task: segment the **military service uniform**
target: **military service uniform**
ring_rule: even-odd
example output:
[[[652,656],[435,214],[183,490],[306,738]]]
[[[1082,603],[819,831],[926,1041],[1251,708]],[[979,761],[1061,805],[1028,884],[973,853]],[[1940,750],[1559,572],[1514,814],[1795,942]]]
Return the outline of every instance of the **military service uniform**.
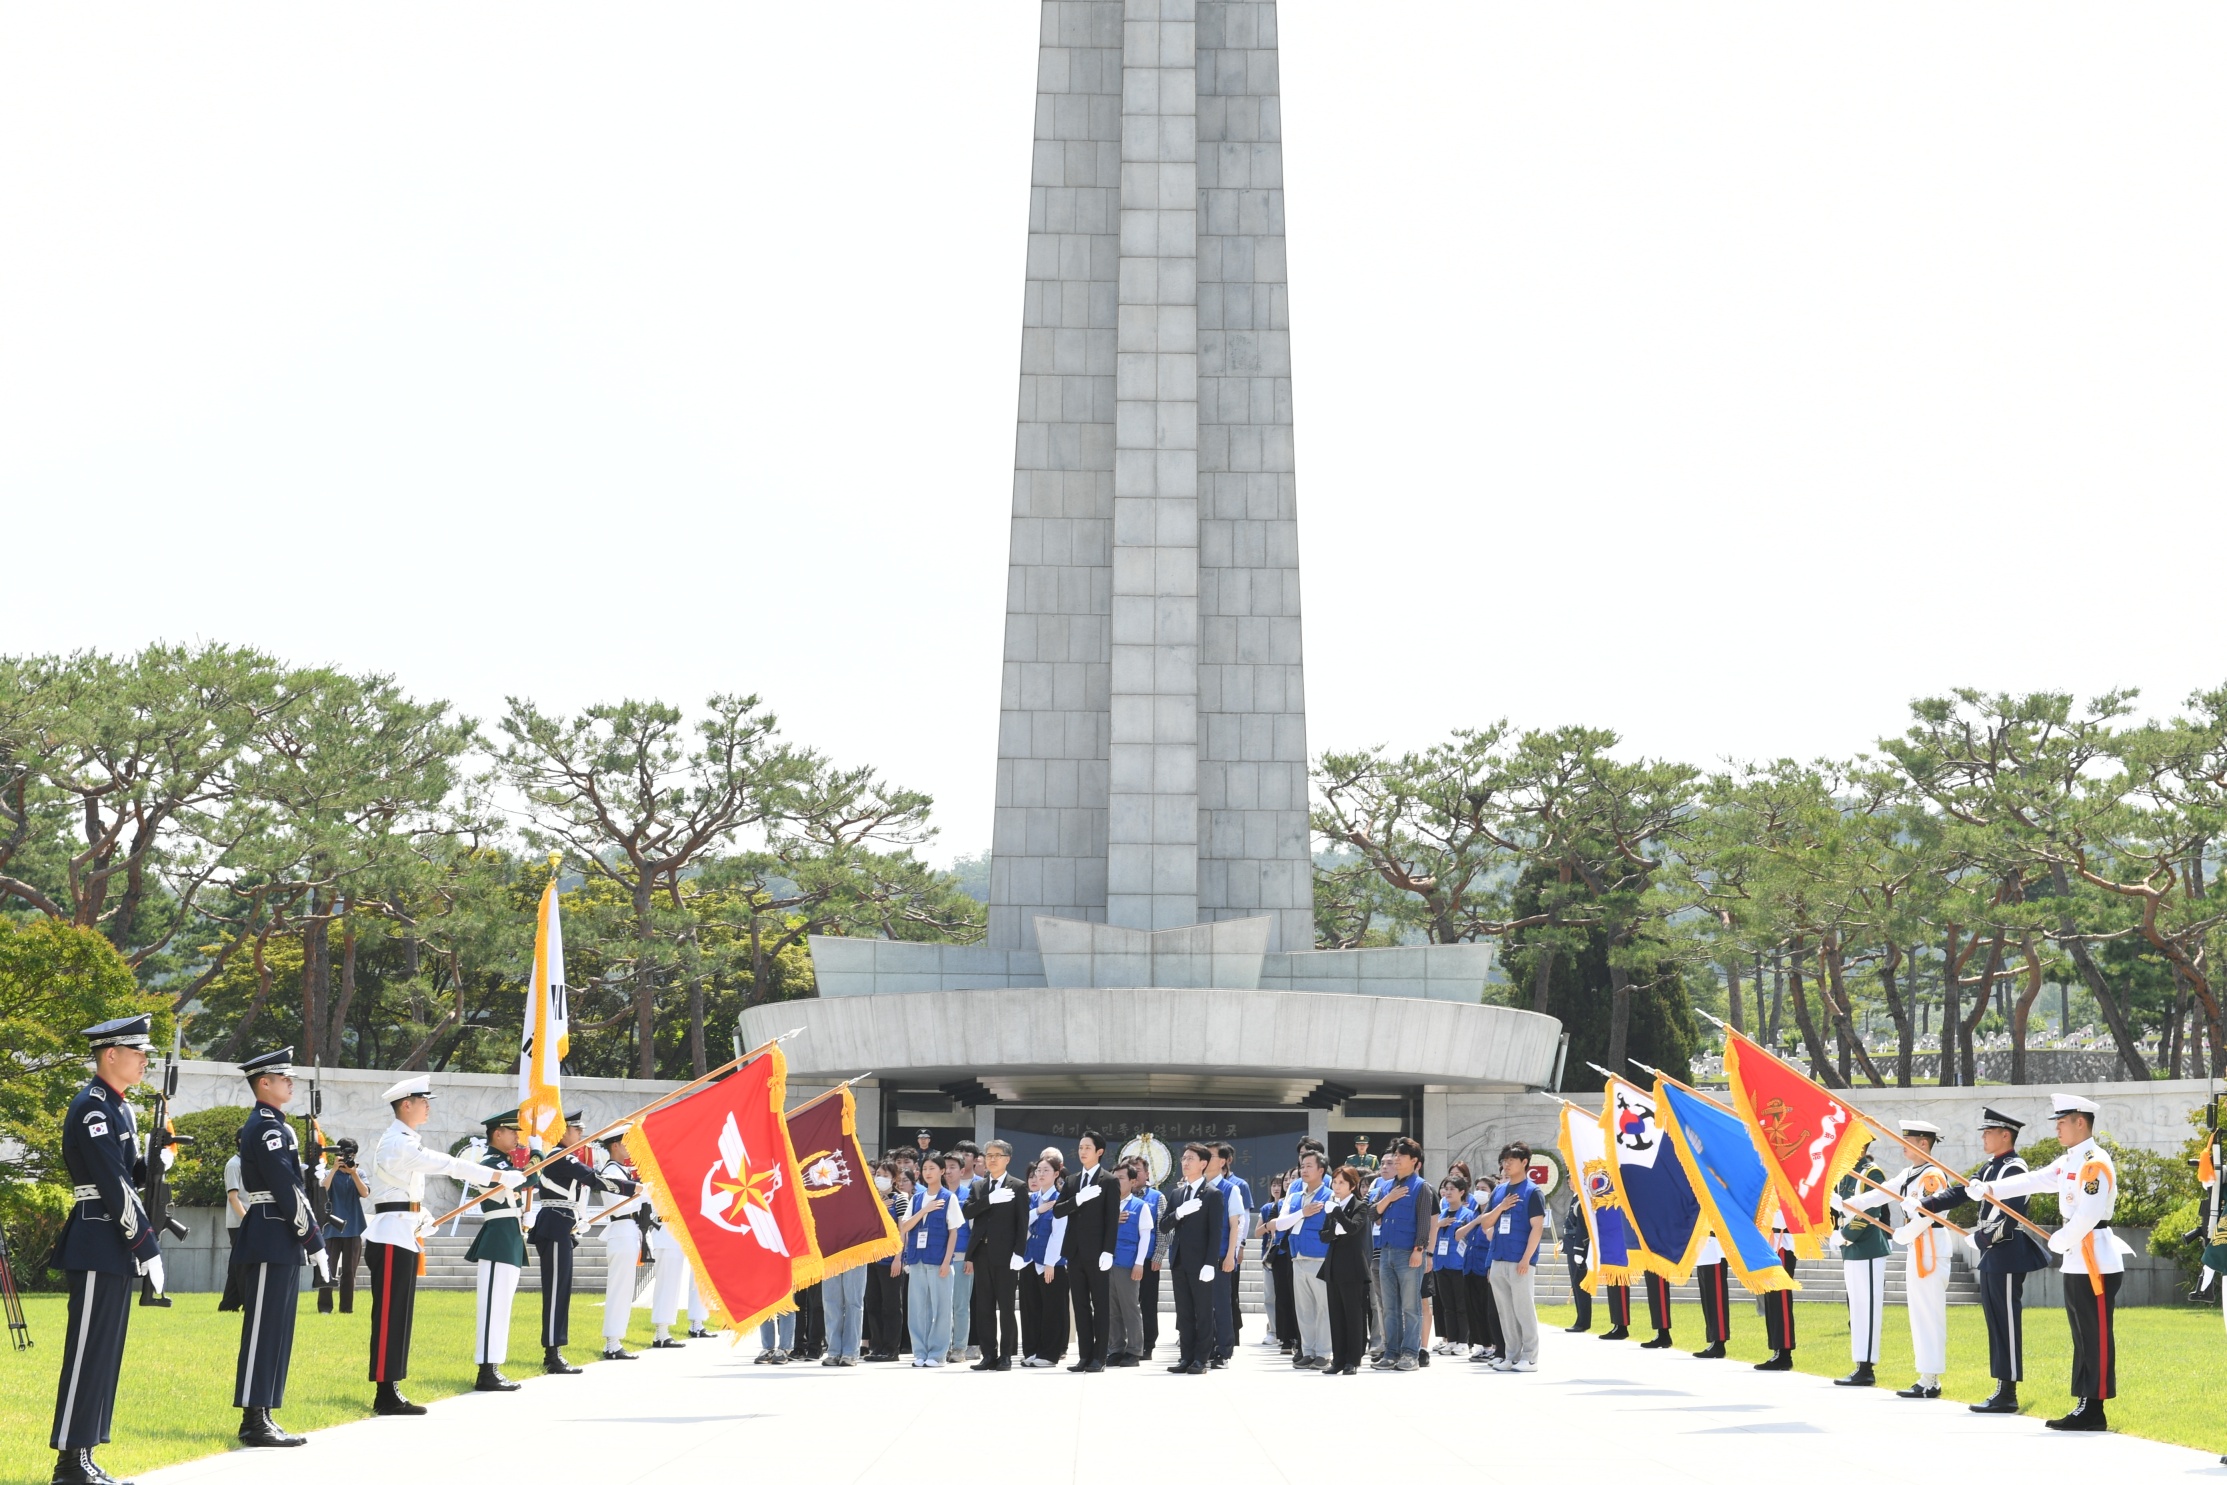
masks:
[[[1991,1376],[1997,1383],[1995,1393],[1987,1402],[1970,1406],[1974,1412],[2017,1413],[2017,1385],[2022,1379],[2022,1288],[2027,1273],[2046,1267],[2046,1253],[2032,1236],[1994,1203],[1982,1201],[1971,1235],[1978,1254],[1978,1277],[1989,1342]],[[1990,1157],[1975,1179],[1990,1184],[2028,1174],[2024,1161],[2014,1152]],[[1924,1201],[1926,1211],[1943,1212],[1972,1197],[1962,1184]],[[1980,1128],[2006,1129],[2015,1139],[2023,1124],[1989,1108],[1983,1110]],[[2004,1196],[2003,1203],[2022,1217],[2027,1213],[2028,1197]]]
[[[1955,1238],[1921,1205],[1949,1190],[1953,1177],[1938,1165],[1926,1161],[1905,1167],[1886,1183],[1902,1202],[1906,1220],[1898,1226],[1893,1241],[1905,1250],[1906,1305],[1912,1337],[1916,1380],[1896,1396],[1920,1399],[1939,1398],[1947,1360],[1948,1292]],[[1925,1120],[1905,1120],[1898,1125],[1904,1137],[1938,1143],[1939,1128]]]
[[[1837,1184],[1831,1202],[1833,1209],[1850,1213],[1848,1222],[1834,1233],[1831,1243],[1843,1262],[1850,1321],[1852,1372],[1835,1385],[1870,1386],[1875,1382],[1874,1369],[1878,1360],[1888,1253],[1891,1246],[1888,1229],[1854,1214],[1884,1204],[1892,1198],[1863,1184],[1859,1177],[1884,1184],[1884,1173],[1867,1150],[1858,1159],[1855,1168]]]
[[[247,1210],[234,1237],[234,1262],[239,1268],[243,1293],[242,1326],[236,1367],[235,1404],[243,1412],[239,1438],[250,1447],[284,1447],[306,1442],[276,1426],[268,1414],[284,1403],[304,1256],[309,1254],[324,1272],[323,1238],[304,1187],[297,1135],[278,1107],[259,1098],[236,1137],[242,1198]],[[291,1075],[291,1046],[255,1057],[240,1066],[252,1089],[260,1076]]]
[[[543,1165],[531,1179],[535,1195],[528,1241],[533,1245],[541,1271],[542,1336],[545,1372],[568,1375],[580,1371],[565,1360],[561,1348],[569,1343],[569,1316],[573,1279],[573,1254],[588,1192],[605,1190],[602,1180],[579,1157],[568,1153]],[[567,1126],[579,1124],[580,1115],[567,1115]]]
[[[634,1359],[622,1346],[631,1318],[649,1208],[646,1192],[634,1172],[619,1159],[614,1148],[629,1126],[621,1126],[603,1142],[606,1156],[596,1169],[604,1190],[619,1199],[597,1214],[604,1223],[602,1238],[606,1255],[606,1288],[601,1330],[605,1360]]]
[[[2089,1137],[2070,1147],[2048,1167],[1995,1181],[1975,1182],[1967,1189],[2003,1197],[2051,1192],[2058,1197],[2062,1224],[2048,1245],[2062,1256],[2063,1296],[2073,1343],[2071,1393],[2079,1401],[2073,1412],[2048,1424],[2064,1431],[2103,1431],[2107,1426],[2104,1403],[2116,1393],[2115,1309],[2127,1248],[2110,1229],[2117,1189],[2115,1162],[2093,1136],[2094,1102],[2062,1093],[2055,1098],[2055,1115],[2082,1114],[2089,1120]]]
[[[53,1477],[57,1485],[116,1485],[92,1458],[92,1448],[108,1443],[135,1278],[145,1272],[161,1290],[161,1253],[137,1189],[144,1177],[133,1111],[120,1093],[96,1076],[76,1095],[64,1117],[62,1156],[73,1190],[73,1203],[48,1265],[66,1274],[68,1293],[67,1324],[49,1444],[59,1453]],[[85,1029],[94,1058],[107,1046],[151,1048],[151,1017],[137,1015]]]
[[[514,1296],[525,1261],[523,1191],[506,1190],[485,1200],[480,1207],[481,1226],[465,1256],[475,1267],[476,1303],[474,1357],[478,1370],[474,1391],[512,1391],[518,1387],[498,1370],[506,1361]],[[490,1147],[479,1162],[494,1171],[519,1168],[515,1154]],[[519,1113],[514,1109],[482,1121],[491,1139],[497,1129],[519,1130]]]

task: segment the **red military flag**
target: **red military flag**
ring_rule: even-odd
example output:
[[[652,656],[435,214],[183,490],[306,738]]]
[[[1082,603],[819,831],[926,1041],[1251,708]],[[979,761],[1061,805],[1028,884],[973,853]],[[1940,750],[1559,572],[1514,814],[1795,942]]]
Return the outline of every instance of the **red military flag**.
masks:
[[[873,1183],[871,1165],[857,1139],[855,1101],[847,1084],[800,1107],[788,1114],[789,1141],[797,1156],[823,1262],[823,1279],[861,1265],[894,1256],[902,1245],[898,1230]]]
[[[627,1151],[650,1184],[656,1211],[684,1249],[707,1303],[726,1327],[740,1332],[770,1315],[794,1310],[793,1292],[818,1281],[824,1272],[805,1184],[784,1117],[786,1061],[777,1045],[719,1083],[645,1115],[625,1138]]]
[[[1828,1205],[1836,1184],[1854,1165],[1871,1140],[1871,1133],[1857,1112],[1831,1092],[1736,1031],[1728,1029],[1723,1069],[1737,1110],[1757,1141],[1799,1255],[1811,1258],[1823,1257],[1826,1237],[1838,1224]]]

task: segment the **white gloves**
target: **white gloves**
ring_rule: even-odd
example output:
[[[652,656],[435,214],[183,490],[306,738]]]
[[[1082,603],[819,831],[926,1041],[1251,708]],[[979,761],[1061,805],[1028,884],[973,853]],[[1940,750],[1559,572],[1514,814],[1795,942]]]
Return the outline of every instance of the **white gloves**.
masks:
[[[1100,1193],[1101,1188],[1094,1184],[1089,1184],[1081,1187],[1076,1196],[1076,1201],[1078,1205],[1086,1204],[1096,1199]]]
[[[174,1167],[176,1159],[176,1147],[172,1145],[166,1145],[161,1148],[160,1156],[162,1168],[167,1171]]]
[[[1964,1188],[1966,1196],[1975,1201],[1979,1201],[1992,1194],[1992,1183],[1986,1181],[1975,1180],[1966,1183]]]
[[[505,1168],[494,1172],[497,1183],[507,1189],[515,1190],[525,1185],[525,1176],[518,1170]]]
[[[1913,1220],[1923,1220],[1927,1215],[1922,1202],[1918,1197],[1913,1196],[1902,1199],[1901,1206],[1905,1215]]]
[[[2051,1250],[2061,1255],[2071,1253],[2077,1245],[2078,1237],[2068,1229],[2060,1228],[2049,1237],[2048,1245]]]
[[[1201,1199],[1194,1197],[1181,1204],[1177,1209],[1175,1214],[1179,1219],[1191,1216],[1197,1213],[1202,1207]]]
[[[1113,1259],[1110,1252],[1104,1252],[1099,1255],[1098,1264],[1099,1271],[1104,1272],[1109,1271],[1113,1265]]]
[[[158,1254],[145,1262],[140,1271],[149,1279],[156,1294],[160,1295],[166,1292],[166,1276],[163,1258]]]
[[[1837,1230],[1828,1235],[1827,1246],[1829,1251],[1837,1253],[1845,1246],[1845,1240]]]
[[[1214,1269],[1212,1264],[1202,1265],[1199,1275],[1199,1281],[1203,1283],[1212,1283],[1214,1278]]]
[[[1009,1261],[1010,1270],[1017,1272],[1027,1268],[1027,1261],[1024,1255],[1018,1253],[1013,1255]]]
[[[331,1261],[327,1252],[321,1249],[310,1256],[320,1285],[329,1286],[332,1282]]]
[[[1836,1191],[1829,1197],[1829,1209],[1836,1212],[1845,1212],[1847,1209],[1843,1197]]]
[[[988,1205],[1009,1204],[1014,1198],[1012,1188],[1000,1185],[992,1190],[987,1199]]]

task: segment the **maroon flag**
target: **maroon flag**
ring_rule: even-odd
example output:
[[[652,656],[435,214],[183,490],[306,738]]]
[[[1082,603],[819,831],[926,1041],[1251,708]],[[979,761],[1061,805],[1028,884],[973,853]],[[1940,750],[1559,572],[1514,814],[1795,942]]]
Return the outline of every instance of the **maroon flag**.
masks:
[[[855,1132],[855,1103],[848,1085],[796,1109],[787,1116],[788,1131],[802,1177],[802,1188],[810,1204],[815,1234],[824,1262],[824,1277],[897,1254],[901,1237],[873,1182],[871,1169]]]

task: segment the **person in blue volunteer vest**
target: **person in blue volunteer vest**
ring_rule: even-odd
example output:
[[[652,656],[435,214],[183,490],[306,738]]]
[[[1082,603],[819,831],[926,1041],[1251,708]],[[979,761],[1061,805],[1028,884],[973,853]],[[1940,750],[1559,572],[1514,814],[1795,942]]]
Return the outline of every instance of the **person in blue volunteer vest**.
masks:
[[[271,1418],[272,1410],[283,1405],[293,1342],[301,1269],[307,1256],[321,1275],[328,1272],[322,1233],[306,1192],[297,1136],[281,1112],[293,1093],[291,1046],[254,1057],[240,1066],[257,1103],[236,1137],[246,1213],[235,1237],[235,1261],[243,1266],[245,1301],[236,1367],[235,1406],[242,1410],[239,1439],[247,1447],[290,1447],[307,1441],[283,1430]]]
[[[1223,1187],[1227,1211],[1228,1237],[1220,1268],[1216,1347],[1210,1368],[1225,1367],[1241,1338],[1242,1320],[1239,1305],[1239,1273],[1246,1230],[1253,1211],[1249,1184],[1234,1171],[1236,1153],[1233,1145],[1225,1141],[1213,1144],[1214,1176]]]
[[[1500,1151],[1501,1181],[1494,1189],[1489,1213],[1493,1261],[1491,1280],[1496,1314],[1503,1339],[1502,1354],[1495,1369],[1528,1372],[1537,1370],[1538,1328],[1534,1299],[1535,1263],[1545,1230],[1545,1203],[1529,1174],[1531,1151],[1527,1144],[1515,1141]]]
[[[1148,1241],[1145,1272],[1139,1286],[1139,1300],[1143,1331],[1143,1346],[1140,1359],[1150,1359],[1157,1347],[1159,1287],[1163,1268],[1164,1224],[1166,1220],[1166,1199],[1164,1193],[1150,1183],[1150,1165],[1140,1157],[1138,1163],[1144,1174],[1141,1195],[1152,1209],[1153,1228]]]
[[[1110,1333],[1107,1366],[1138,1366],[1145,1352],[1140,1294],[1152,1234],[1153,1210],[1141,1193],[1147,1181],[1141,1161],[1129,1160],[1115,1167],[1122,1195],[1118,1210],[1113,1264],[1108,1273]]]
[[[1067,1265],[1064,1253],[1066,1218],[1055,1213],[1063,1174],[1063,1158],[1057,1150],[1047,1149],[1030,1172],[1031,1212],[1020,1282],[1020,1312],[1025,1368],[1050,1368],[1062,1361],[1068,1344],[1069,1306]]]
[[[1470,1359],[1480,1363],[1495,1363],[1502,1357],[1504,1341],[1495,1304],[1491,1278],[1493,1251],[1483,1197],[1490,1193],[1473,1190],[1457,1229],[1463,1245],[1460,1262],[1469,1306],[1469,1333],[1472,1344]]]
[[[1421,1342],[1421,1284],[1431,1233],[1434,1197],[1429,1183],[1420,1176],[1421,1149],[1415,1140],[1404,1136],[1391,1142],[1392,1179],[1373,1204],[1377,1218],[1377,1276],[1384,1312],[1384,1355],[1375,1365],[1382,1370],[1416,1371]]]
[[[1472,1214],[1468,1177],[1453,1173],[1440,1182],[1438,1218],[1433,1239],[1430,1266],[1431,1313],[1440,1338],[1432,1351],[1443,1356],[1466,1352],[1469,1343],[1467,1289],[1462,1263],[1467,1244],[1458,1229]]]
[[[909,1326],[915,1367],[942,1367],[950,1346],[952,1289],[959,1218],[958,1201],[943,1183],[947,1168],[941,1158],[922,1159],[919,1181],[900,1226],[901,1252],[908,1282]]]
[[[981,1156],[980,1148],[972,1141],[962,1140],[954,1145],[952,1154],[946,1157],[946,1186],[961,1202],[962,1217],[958,1227],[954,1261],[951,1342],[946,1361],[957,1364],[965,1361],[971,1348],[972,1294],[975,1276],[969,1251],[972,1237],[971,1224],[963,1219],[964,1204],[971,1198]]]
[[[1327,1292],[1321,1268],[1328,1251],[1322,1232],[1323,1213],[1332,1196],[1324,1153],[1317,1147],[1302,1147],[1298,1176],[1290,1185],[1275,1222],[1283,1232],[1290,1251],[1294,1316],[1300,1338],[1293,1360],[1294,1368],[1320,1370],[1330,1365],[1331,1343]]]
[[[1186,1144],[1181,1157],[1183,1180],[1171,1200],[1170,1220],[1173,1228],[1167,1254],[1173,1269],[1181,1356],[1170,1372],[1201,1376],[1211,1368],[1214,1349],[1222,1332],[1220,1294],[1230,1235],[1226,1188],[1210,1175],[1216,1160],[1215,1150],[1201,1142]]]

